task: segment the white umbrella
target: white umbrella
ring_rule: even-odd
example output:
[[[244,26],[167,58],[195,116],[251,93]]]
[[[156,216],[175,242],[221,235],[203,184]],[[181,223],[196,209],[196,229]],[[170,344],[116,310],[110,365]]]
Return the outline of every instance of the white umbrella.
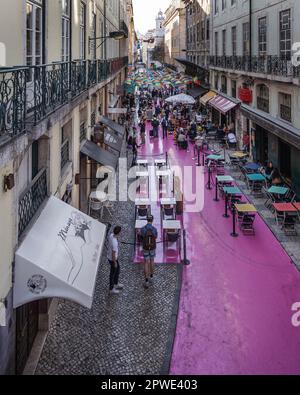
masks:
[[[188,104],[192,105],[196,103],[195,99],[191,96],[184,94],[178,94],[180,95],[173,96],[166,99],[166,102],[173,103]]]

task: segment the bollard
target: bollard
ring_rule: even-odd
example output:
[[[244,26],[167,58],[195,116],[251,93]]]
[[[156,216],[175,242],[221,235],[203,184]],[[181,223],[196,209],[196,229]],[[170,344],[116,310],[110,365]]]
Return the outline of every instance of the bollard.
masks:
[[[233,211],[233,232],[231,234],[232,237],[237,238],[238,236],[238,234],[236,232],[236,210],[234,206]]]
[[[183,259],[181,263],[186,266],[190,265],[190,261],[187,257],[186,239],[186,231],[184,228],[183,233],[183,251],[184,255]]]
[[[225,218],[229,218],[228,211],[228,205],[229,203],[228,194],[226,191],[225,200],[225,214],[222,216]]]

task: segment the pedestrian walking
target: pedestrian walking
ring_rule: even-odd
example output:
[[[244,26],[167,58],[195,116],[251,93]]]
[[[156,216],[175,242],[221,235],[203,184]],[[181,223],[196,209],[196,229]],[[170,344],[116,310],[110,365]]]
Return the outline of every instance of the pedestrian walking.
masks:
[[[154,270],[154,262],[156,254],[156,243],[158,234],[157,229],[153,226],[154,216],[147,216],[147,225],[142,229],[141,234],[143,242],[144,265],[145,280],[144,286],[147,290],[152,282],[153,284]]]
[[[146,141],[145,141],[146,125],[146,120],[144,119],[142,119],[139,125],[140,129],[141,144],[144,145],[145,145]]]
[[[167,138],[168,136],[168,123],[166,119],[167,118],[163,118],[162,122],[161,123],[163,134],[163,139]]]
[[[108,243],[108,249],[107,256],[110,266],[110,287],[109,285],[110,294],[119,294],[122,289],[124,288],[123,284],[119,283],[120,270],[119,259],[119,246],[118,239],[120,235],[122,230],[120,226],[116,226],[113,231],[113,233],[109,236]]]
[[[153,132],[154,139],[155,138],[159,137],[158,136],[159,121],[158,121],[156,117],[155,116],[152,122]]]

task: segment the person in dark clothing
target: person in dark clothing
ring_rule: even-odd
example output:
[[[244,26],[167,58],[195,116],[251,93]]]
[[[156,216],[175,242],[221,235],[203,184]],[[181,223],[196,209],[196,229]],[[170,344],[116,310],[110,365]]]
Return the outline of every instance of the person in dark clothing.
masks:
[[[137,144],[137,142],[136,137],[133,137],[132,140],[132,152],[133,154],[132,167],[136,165],[136,163],[138,151],[137,151],[139,147]]]
[[[163,118],[161,125],[162,127],[163,135],[163,139],[168,138],[168,123],[166,119],[167,118]]]
[[[154,139],[155,138],[159,137],[158,136],[159,121],[158,121],[156,117],[155,116],[152,122],[153,132]]]

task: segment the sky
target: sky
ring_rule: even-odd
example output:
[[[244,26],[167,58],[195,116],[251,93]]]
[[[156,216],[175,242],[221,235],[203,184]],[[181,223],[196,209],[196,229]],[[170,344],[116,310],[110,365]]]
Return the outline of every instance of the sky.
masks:
[[[135,29],[141,33],[145,34],[148,31],[146,30],[155,28],[155,19],[160,9],[165,12],[172,0],[133,0],[134,11]]]

